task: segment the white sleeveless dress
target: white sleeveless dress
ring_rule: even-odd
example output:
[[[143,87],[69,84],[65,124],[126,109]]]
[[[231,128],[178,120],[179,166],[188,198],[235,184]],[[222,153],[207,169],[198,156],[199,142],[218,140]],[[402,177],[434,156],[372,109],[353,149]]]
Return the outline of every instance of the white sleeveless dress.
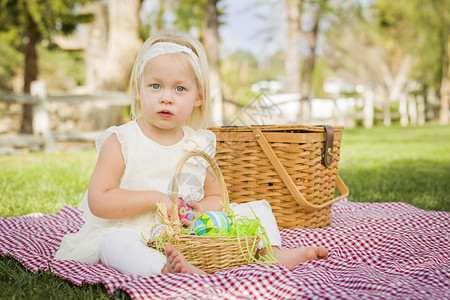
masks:
[[[210,131],[201,129],[196,131],[189,127],[183,127],[184,137],[176,144],[169,146],[163,146],[153,141],[144,135],[137,123],[133,120],[123,125],[110,127],[96,138],[96,147],[98,152],[106,139],[112,134],[116,134],[121,146],[125,164],[125,170],[120,183],[121,188],[133,190],[156,190],[170,195],[172,181],[177,163],[185,153],[195,150],[202,150],[214,158],[215,152],[215,135]],[[152,225],[161,223],[160,218],[155,211],[132,217],[120,219],[103,219],[95,216],[89,211],[87,191],[79,207],[84,213],[85,223],[78,232],[64,236],[60,247],[55,255],[55,259],[66,260],[74,260],[94,264],[99,262],[100,258],[99,249],[102,242],[110,233],[117,231],[127,231],[142,234],[145,239],[149,239],[149,231]],[[200,201],[204,197],[203,186],[206,174],[207,163],[203,159],[194,157],[187,161],[181,173],[179,193],[186,200]]]

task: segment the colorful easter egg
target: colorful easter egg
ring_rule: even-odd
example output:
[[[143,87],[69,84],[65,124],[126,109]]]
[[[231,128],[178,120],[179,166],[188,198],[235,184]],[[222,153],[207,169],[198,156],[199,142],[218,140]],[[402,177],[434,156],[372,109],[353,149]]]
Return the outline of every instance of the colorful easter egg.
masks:
[[[189,220],[190,221],[194,219],[194,214],[192,208],[185,203],[184,199],[180,197],[179,199],[180,201],[178,205],[178,215],[180,220],[185,219]]]
[[[194,232],[198,235],[202,235],[206,233],[213,232],[217,233],[224,227],[228,232],[232,223],[231,219],[226,213],[219,211],[211,211],[201,214],[194,224],[193,227]]]
[[[153,240],[157,238],[163,231],[166,226],[167,225],[161,224],[156,224],[152,226],[150,230],[150,239]]]

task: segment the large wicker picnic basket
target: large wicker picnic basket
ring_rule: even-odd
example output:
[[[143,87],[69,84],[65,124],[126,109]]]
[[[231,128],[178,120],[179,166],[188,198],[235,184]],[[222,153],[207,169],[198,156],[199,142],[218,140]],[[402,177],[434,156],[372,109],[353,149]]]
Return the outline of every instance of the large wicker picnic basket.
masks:
[[[172,194],[171,192],[172,205],[171,218],[167,219],[165,223],[173,230],[173,235],[163,237],[163,246],[155,240],[149,240],[147,244],[151,247],[158,250],[163,253],[165,252],[164,246],[169,243],[173,245],[179,251],[183,254],[187,261],[209,274],[217,271],[224,270],[251,263],[255,260],[254,259],[260,239],[256,236],[203,236],[183,234],[181,231],[181,223],[177,214],[178,198],[179,180],[183,165],[189,159],[195,157],[200,157],[206,160],[211,167],[219,181],[223,202],[227,207],[229,203],[227,188],[218,165],[206,152],[200,151],[191,151],[183,156],[177,165],[172,186]]]
[[[217,141],[215,158],[222,172],[227,186],[230,202],[241,203],[257,200],[266,199],[270,204],[280,229],[291,228],[315,228],[329,226],[331,221],[331,204],[349,195],[348,190],[338,174],[338,165],[343,127],[287,125],[285,126],[244,126],[214,127],[208,128],[215,133]],[[340,195],[335,197],[335,186],[340,191]]]

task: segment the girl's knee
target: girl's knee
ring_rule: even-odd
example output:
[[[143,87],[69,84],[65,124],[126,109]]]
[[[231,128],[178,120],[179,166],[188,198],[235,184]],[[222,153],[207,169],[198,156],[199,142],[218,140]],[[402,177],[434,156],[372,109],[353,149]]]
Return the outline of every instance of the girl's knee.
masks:
[[[103,241],[101,245],[101,248],[116,248],[131,241],[135,240],[134,235],[128,232],[122,231],[117,231],[108,235]]]
[[[118,231],[110,234],[104,239],[100,247],[100,256],[102,264],[125,274],[133,274],[147,276],[154,274],[161,274],[161,271],[166,262],[165,256],[158,251],[147,246],[142,240],[139,234],[136,234],[124,231]]]
[[[100,246],[100,258],[103,263],[106,263],[112,260],[115,260],[125,255],[129,252],[129,247],[137,241],[138,241],[138,237],[131,233],[123,231],[117,231],[112,233],[105,237]]]

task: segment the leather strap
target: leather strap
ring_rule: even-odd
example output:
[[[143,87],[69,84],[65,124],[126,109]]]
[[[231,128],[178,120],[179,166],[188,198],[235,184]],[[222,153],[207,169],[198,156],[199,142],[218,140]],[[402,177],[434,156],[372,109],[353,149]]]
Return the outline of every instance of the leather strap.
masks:
[[[309,203],[298,189],[296,185],[293,181],[271,147],[264,135],[260,129],[255,127],[253,129],[253,133],[256,140],[261,147],[283,182],[293,197],[296,201],[305,211],[310,212],[316,211],[323,208],[348,196],[349,194],[348,188],[346,187],[344,183],[338,175],[336,177],[336,185],[342,195],[320,205],[316,205]]]
[[[323,126],[325,130],[325,143],[324,147],[322,151],[322,162],[327,168],[331,165],[333,157],[333,147],[334,133],[333,128],[329,125],[323,125]]]

